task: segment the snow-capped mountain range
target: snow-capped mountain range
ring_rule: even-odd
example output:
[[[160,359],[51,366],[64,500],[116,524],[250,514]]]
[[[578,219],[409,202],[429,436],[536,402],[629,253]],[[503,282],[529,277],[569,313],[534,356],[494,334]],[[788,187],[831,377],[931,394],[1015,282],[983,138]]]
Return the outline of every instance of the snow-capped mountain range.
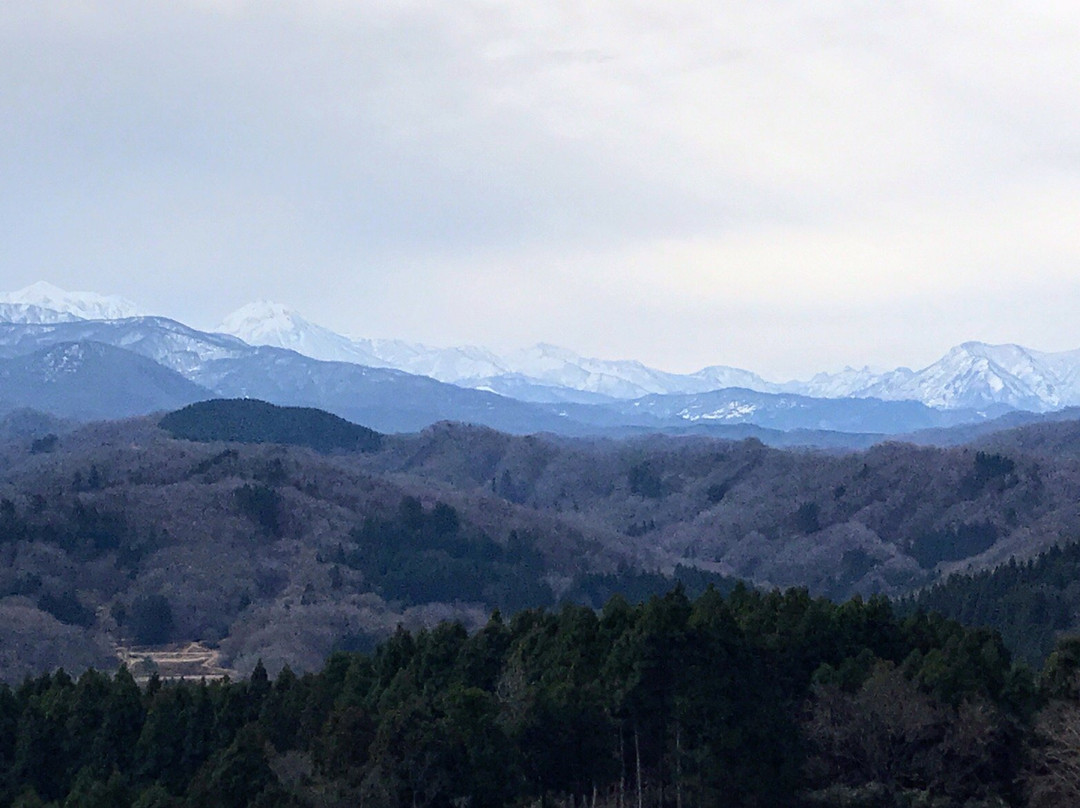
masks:
[[[289,349],[310,357],[327,361],[342,361],[374,367],[389,367],[455,384],[462,379],[480,377],[503,372],[499,358],[486,349],[470,347],[440,349],[397,340],[351,339],[308,321],[284,305],[267,301],[258,301],[242,307],[226,317],[216,331],[238,337],[251,345],[264,345]]]
[[[882,373],[848,370],[838,374],[818,374],[796,391],[815,397],[840,397],[879,398],[887,400],[915,400],[937,409],[991,408],[995,405],[1036,412],[1046,412],[1080,404],[1080,350],[1055,353],[1040,352],[1012,344],[993,345],[972,341],[954,347],[935,363],[918,371],[902,368]]]
[[[390,367],[461,386],[491,391],[528,401],[593,403],[656,394],[702,392],[734,386],[770,392],[781,389],[748,371],[718,366],[687,375],[663,372],[636,361],[603,360],[583,357],[565,348],[543,343],[502,356],[477,346],[438,348],[396,340],[351,339],[312,323],[293,310],[276,303],[261,301],[244,306],[226,317],[217,329],[252,344],[286,348],[326,361],[346,361],[378,367]]]
[[[77,320],[118,319],[140,316],[144,313],[133,303],[118,296],[105,296],[91,292],[69,292],[46,282],[39,282],[21,290],[10,293],[0,293],[0,321],[23,323],[50,323]]]
[[[190,378],[206,361],[239,356],[245,344],[285,349],[318,360],[398,370],[466,388],[495,393],[527,402],[557,405],[600,404],[639,399],[648,396],[692,396],[732,388],[761,393],[831,399],[853,398],[919,402],[936,410],[978,410],[992,415],[1010,409],[1044,412],[1080,404],[1080,350],[1057,353],[1038,352],[1016,345],[990,345],[972,341],[955,347],[934,364],[917,371],[905,367],[879,373],[866,368],[819,374],[806,381],[771,382],[750,371],[717,365],[689,374],[668,373],[637,362],[588,358],[547,343],[503,355],[475,346],[436,348],[398,340],[349,338],[313,323],[284,305],[261,300],[243,307],[222,320],[217,336],[205,334],[194,340],[183,325],[157,317],[152,328],[132,321],[126,341],[139,344],[138,352]],[[0,297],[0,322],[41,325],[90,321],[112,321],[144,317],[138,306],[121,298],[86,292],[68,292],[44,282]],[[735,398],[726,411],[750,418],[755,409]],[[689,405],[685,421],[709,420],[709,414]]]
[[[918,371],[902,368],[884,372],[849,368],[837,373],[819,373],[807,381],[769,382],[753,372],[725,366],[711,366],[691,374],[673,374],[648,367],[639,362],[586,358],[564,348],[543,344],[502,356],[478,347],[436,349],[395,340],[353,340],[309,322],[297,313],[279,304],[260,302],[248,305],[226,318],[218,329],[250,343],[288,348],[316,358],[396,368],[461,386],[487,390],[528,401],[591,403],[656,395],[699,394],[732,387],[767,393],[786,393],[819,398],[876,398],[889,401],[915,400],[933,408],[991,410],[1009,408],[1043,412],[1080,404],[1080,350],[1057,353],[1038,352],[1016,345],[992,345],[971,341],[955,347],[935,363]]]

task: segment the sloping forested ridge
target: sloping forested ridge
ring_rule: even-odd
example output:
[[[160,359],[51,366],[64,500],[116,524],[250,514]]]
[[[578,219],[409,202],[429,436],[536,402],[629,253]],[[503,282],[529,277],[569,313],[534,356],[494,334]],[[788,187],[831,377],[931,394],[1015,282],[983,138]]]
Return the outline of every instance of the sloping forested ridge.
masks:
[[[999,636],[920,612],[900,620],[883,598],[834,604],[798,590],[763,594],[738,586],[726,599],[712,588],[691,602],[680,588],[635,607],[616,597],[600,612],[579,606],[523,611],[505,623],[497,613],[474,635],[455,622],[412,633],[400,629],[371,655],[335,653],[320,672],[298,678],[286,668],[272,682],[260,664],[246,682],[150,682],[141,689],[124,668],[111,678],[91,671],[74,680],[61,671],[0,689],[0,804],[20,806],[446,806],[562,805],[623,806],[1040,806],[1075,804],[1078,762],[1067,737],[1080,726],[1077,680],[1080,645],[1064,642],[1037,681],[1027,668],[1013,666]]]
[[[268,670],[316,671],[332,650],[369,650],[400,623],[414,629],[452,618],[476,630],[495,608],[506,613],[568,601],[599,608],[616,591],[632,600],[669,588],[673,576],[693,590],[742,578],[765,589],[795,586],[841,601],[856,593],[904,596],[958,570],[986,568],[1032,555],[1074,535],[1080,519],[1080,453],[1080,423],[1006,434],[978,446],[939,450],[892,444],[849,455],[777,451],[750,440],[738,443],[658,437],[623,441],[573,441],[540,436],[516,437],[458,424],[441,424],[412,436],[384,436],[377,451],[320,452],[290,444],[176,440],[148,418],[0,441],[0,679],[13,683],[44,670],[111,666],[131,646],[200,642],[218,653],[220,665],[247,676],[261,657]],[[316,431],[321,416],[311,410],[301,432]]]
[[[999,631],[1014,654],[1032,664],[1041,664],[1053,650],[1057,638],[1064,632],[1077,630],[1080,611],[1080,542],[1049,549],[1035,558],[1020,563],[1014,559],[997,568],[970,574],[954,574],[945,581],[903,600],[900,605],[902,612],[918,608],[933,610],[967,625],[985,626]]]

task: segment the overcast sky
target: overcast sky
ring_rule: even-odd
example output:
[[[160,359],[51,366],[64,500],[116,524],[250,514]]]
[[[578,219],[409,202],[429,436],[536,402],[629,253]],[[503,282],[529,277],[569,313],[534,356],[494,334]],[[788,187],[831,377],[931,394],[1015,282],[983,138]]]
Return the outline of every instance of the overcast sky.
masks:
[[[244,303],[263,297],[290,305],[315,322],[354,335],[511,348],[545,340],[605,358],[635,358],[672,371],[728,363],[780,379],[853,365],[923,367],[960,341],[1016,342],[1045,351],[1080,348],[1080,3],[831,1],[827,0],[488,2],[148,0],[8,0],[0,7],[0,289],[13,290],[37,281],[128,297],[149,310],[207,328]]]

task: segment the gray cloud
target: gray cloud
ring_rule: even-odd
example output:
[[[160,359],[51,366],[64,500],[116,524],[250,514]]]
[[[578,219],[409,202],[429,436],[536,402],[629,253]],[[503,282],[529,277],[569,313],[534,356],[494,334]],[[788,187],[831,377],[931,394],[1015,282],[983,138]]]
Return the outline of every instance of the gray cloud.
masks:
[[[1080,100],[1077,96],[1080,13],[1065,4],[995,4],[819,2],[464,3],[222,2],[44,4],[18,1],[0,8],[0,227],[0,264],[11,288],[43,277],[71,286],[117,292],[205,326],[252,296],[265,295],[298,305],[309,317],[357,334],[510,344],[539,339],[681,367],[723,361],[780,373],[857,361],[892,363],[946,348],[954,330],[932,327],[908,334],[881,331],[881,309],[894,299],[953,300],[966,338],[989,338],[1025,289],[1057,289],[1075,304],[1069,281],[1080,253],[1072,224],[1079,213]],[[1036,318],[1012,338],[1059,342],[1069,338],[1064,322],[1052,333]],[[803,339],[764,336],[797,321]],[[989,284],[1011,291],[982,303]]]

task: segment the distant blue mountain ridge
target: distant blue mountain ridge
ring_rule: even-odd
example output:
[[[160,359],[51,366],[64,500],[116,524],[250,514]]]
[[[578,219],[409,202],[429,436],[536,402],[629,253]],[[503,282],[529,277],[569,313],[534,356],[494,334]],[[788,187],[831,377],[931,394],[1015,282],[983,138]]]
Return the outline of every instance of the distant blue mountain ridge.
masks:
[[[210,398],[251,397],[286,406],[315,407],[383,432],[410,432],[444,420],[463,421],[514,433],[547,432],[570,435],[620,435],[652,431],[759,438],[768,443],[843,446],[917,433],[921,441],[934,442],[933,431],[988,423],[1009,412],[1053,412],[1079,403],[1080,353],[1042,354],[1018,347],[964,343],[921,372],[900,369],[883,374],[853,371],[778,385],[739,369],[716,367],[685,375],[664,373],[637,363],[587,359],[546,344],[503,358],[482,349],[432,349],[396,341],[352,340],[314,325],[274,303],[248,307],[222,324],[235,334],[199,331],[169,318],[132,315],[132,304],[98,296],[79,298],[51,286],[0,305],[0,413],[30,407],[62,418],[89,419],[116,418],[172,409]],[[40,298],[57,309],[28,302]],[[431,373],[407,372],[391,363]],[[659,388],[666,392],[636,393]]]

